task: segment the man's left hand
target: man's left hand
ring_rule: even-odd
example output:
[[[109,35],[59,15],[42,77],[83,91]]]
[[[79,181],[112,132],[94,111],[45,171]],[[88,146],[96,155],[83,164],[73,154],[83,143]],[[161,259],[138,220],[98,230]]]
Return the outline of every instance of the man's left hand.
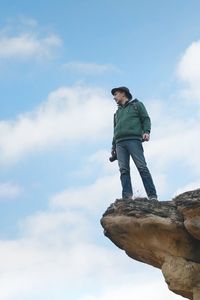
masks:
[[[148,133],[144,133],[143,136],[143,141],[149,141],[150,139],[150,134]]]

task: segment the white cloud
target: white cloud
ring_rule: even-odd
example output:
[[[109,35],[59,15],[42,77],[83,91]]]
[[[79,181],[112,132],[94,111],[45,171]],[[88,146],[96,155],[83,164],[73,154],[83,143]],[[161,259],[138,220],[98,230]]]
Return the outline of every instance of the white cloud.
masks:
[[[37,37],[35,34],[31,34],[27,33],[28,34],[22,34],[18,36],[6,37],[0,37],[0,59],[10,59],[8,58],[27,59],[35,57],[44,58],[50,58],[53,52],[56,48],[61,46],[61,40],[55,35],[50,35],[46,37],[42,38]]]
[[[110,150],[109,146],[110,148],[111,142],[108,146],[108,149],[101,149],[94,153],[86,157],[84,161],[83,160],[84,165],[83,168],[81,168],[77,171],[72,172],[71,174],[80,180],[87,177],[94,178],[95,178],[97,174],[99,178],[101,175],[110,174],[116,174],[117,171],[118,173],[118,165],[116,160],[113,164],[109,162],[109,158],[111,155]]]
[[[33,111],[29,113],[20,114],[14,121],[0,121],[0,143],[1,163],[16,160],[31,152],[36,152],[48,147],[64,142],[72,143],[77,143],[81,141],[87,142],[102,140],[111,133],[113,105],[112,101],[106,97],[102,90],[83,86],[76,86],[72,87],[62,87],[48,95],[48,99]]]
[[[178,66],[177,71],[178,77],[188,85],[189,86],[182,91],[182,95],[194,102],[200,100],[200,88],[199,84],[200,78],[200,42],[199,40],[195,42],[194,42],[187,48],[185,52],[182,56]]]
[[[119,178],[118,173],[115,176],[109,169],[105,169],[103,165],[104,175],[93,183],[87,186],[80,186],[73,189],[71,188],[51,197],[47,210],[38,212],[32,215],[26,217],[20,221],[18,239],[8,241],[4,240],[0,241],[0,250],[1,280],[0,293],[3,300],[11,300],[26,299],[34,295],[37,290],[37,300],[42,294],[44,299],[53,300],[54,296],[48,291],[63,291],[59,296],[59,300],[66,299],[68,297],[73,300],[78,299],[73,293],[69,296],[70,290],[82,290],[80,298],[89,294],[93,296],[94,286],[98,286],[102,294],[107,293],[108,286],[110,291],[115,290],[120,285],[124,285],[132,283],[139,284],[146,277],[148,277],[147,273],[151,271],[149,267],[138,269],[138,264],[128,258],[122,251],[118,249],[109,242],[110,248],[103,244],[108,242],[103,235],[103,230],[99,222],[102,214],[113,199],[114,202],[117,190],[120,192]],[[90,166],[92,161],[95,164],[90,167],[95,168],[95,165],[108,164],[103,160],[108,154],[103,151],[99,151],[91,156],[88,160]],[[162,274],[152,268],[152,276],[156,278]]]
[[[101,300],[126,298],[131,300],[133,293],[135,298],[140,300],[151,299],[177,300],[181,298],[168,291],[160,270],[138,263],[126,256],[124,252],[117,248],[103,236],[103,230],[100,226],[99,221],[104,211],[121,191],[117,164],[109,164],[116,170],[116,174],[107,167],[107,152],[102,150],[91,155],[87,160],[90,168],[102,168],[104,174],[99,177],[91,185],[70,188],[51,197],[49,201],[49,206],[46,211],[41,211],[27,217],[20,221],[19,238],[12,241],[0,241],[0,248],[1,284],[0,291],[3,300],[24,300],[32,296],[37,292],[37,299],[43,299],[54,300],[55,296],[59,290],[59,299],[63,300],[69,297],[73,300]],[[74,295],[72,290],[81,291],[81,296]],[[97,286],[99,294],[95,292]],[[49,293],[52,289],[55,293]]]
[[[116,195],[118,195],[118,198],[121,198],[121,192],[119,178],[118,173],[114,175],[110,175],[98,178],[95,182],[87,186],[70,188],[54,196],[50,201],[52,207],[59,207],[67,209],[70,208],[87,207],[88,211],[102,211],[109,203],[117,198]]]
[[[152,120],[152,141],[148,143],[145,143],[147,162],[150,161],[158,179],[157,181],[159,185],[159,174],[163,174],[163,185],[166,190],[171,181],[170,175],[168,175],[169,171],[173,169],[173,177],[176,178],[176,173],[180,178],[179,168],[188,169],[188,173],[192,174],[198,178],[200,174],[200,163],[199,154],[200,144],[199,133],[200,111],[199,107],[200,93],[199,83],[200,79],[200,40],[190,44],[183,54],[177,66],[177,76],[183,85],[177,93],[164,101],[160,100],[153,100],[147,104],[149,104],[148,110]],[[197,179],[196,183],[191,185],[190,184],[183,188],[178,189],[175,193],[179,193],[186,189],[198,187]],[[187,173],[183,175],[185,180],[188,175]]]
[[[165,283],[161,280],[156,280],[152,281],[151,277],[148,281],[149,282],[139,283],[134,283],[121,284],[120,286],[116,286],[113,290],[112,288],[108,289],[101,295],[89,295],[85,296],[79,300],[113,300],[111,299],[120,300],[122,299],[131,300],[135,299],[140,300],[161,300],[159,299],[166,300],[180,300],[184,298],[182,297],[174,294],[168,291],[168,290]]]
[[[199,125],[198,107],[196,110],[196,114],[191,117],[188,113],[188,108],[182,102],[182,104],[174,102],[173,103],[159,102],[157,108],[156,103],[152,103],[149,107],[150,116],[152,116],[152,139],[149,143],[145,143],[145,145],[147,156],[153,163],[155,168],[161,172],[162,172],[177,163],[181,163],[182,165],[190,167],[194,171],[198,171],[200,164],[199,155],[200,141],[198,138],[198,123]]]
[[[8,182],[3,182],[5,183],[0,183],[0,198],[1,200],[14,199],[20,196],[22,192],[22,187],[17,184],[12,183]]]
[[[57,35],[52,33],[48,33],[42,34],[40,32],[41,30],[34,19],[23,19],[20,23],[20,27],[19,25],[15,28],[13,24],[8,27],[2,28],[0,32],[0,60],[2,61],[6,59],[11,59],[22,60],[33,59],[33,58],[46,60],[46,59],[50,58],[54,55],[56,50],[60,48],[62,44],[61,38]]]
[[[73,72],[86,74],[91,75],[95,74],[96,75],[103,74],[109,72],[118,72],[119,70],[114,66],[110,64],[99,64],[92,62],[70,62],[65,64],[64,63],[63,67],[65,70]]]
[[[65,289],[65,293],[63,297],[58,299],[65,299],[68,295],[67,291],[71,289],[80,290],[84,288],[93,290],[93,286],[97,285],[101,291],[110,286],[114,291],[120,283],[124,285],[128,280],[129,284],[131,281],[139,283],[142,280],[148,276],[138,271],[137,274],[140,279],[139,281],[134,273],[134,261],[131,269],[130,261],[120,254],[120,250],[116,251],[104,247],[89,243],[83,243],[77,240],[73,245],[65,244],[55,245],[40,242],[28,240],[20,240],[13,242],[3,242],[0,244],[1,256],[0,260],[1,266],[1,282],[0,291],[2,300],[20,299],[20,295],[23,299],[29,298],[36,290],[39,295],[43,293],[49,293],[49,290],[55,290]],[[157,274],[152,269],[152,273],[156,278]],[[47,299],[55,299],[51,297]]]
[[[54,210],[38,212],[32,216],[29,216],[25,218],[19,223],[20,227],[20,231],[23,236],[27,238],[31,238],[32,241],[36,241],[45,244],[52,245],[53,247],[57,247],[64,244],[71,245],[77,242],[77,241],[86,243],[89,239],[89,233],[93,231],[90,228],[88,218],[84,212],[73,211],[69,206],[67,210],[52,211]]]
[[[143,265],[136,263],[125,255],[124,252],[115,247],[109,247],[102,245],[102,241],[97,239],[101,236],[104,240],[103,233],[103,228],[96,226],[96,222],[99,222],[100,215],[94,210],[90,212],[90,205],[94,205],[85,200],[88,196],[83,187],[81,197],[82,201],[73,205],[69,200],[69,204],[64,210],[59,207],[53,210],[50,206],[46,211],[39,212],[33,215],[28,216],[20,222],[20,238],[12,241],[0,241],[0,251],[1,281],[0,292],[2,300],[11,300],[26,299],[31,296],[37,291],[38,296],[43,295],[48,295],[48,300],[55,299],[49,292],[51,289],[55,291],[64,290],[63,296],[58,297],[61,300],[69,296],[68,290],[83,290],[79,299],[82,300],[100,300],[115,299],[108,296],[120,295],[124,294],[130,297],[129,291],[134,292],[135,298],[145,300],[147,292],[153,299],[154,291],[152,284],[155,288],[159,287],[156,297],[164,299],[163,294],[170,299],[175,299],[171,293],[167,291],[160,271],[156,269]],[[98,296],[93,292],[95,285],[99,287],[98,292]],[[73,294],[70,299],[77,299]],[[149,276],[151,276],[151,283],[149,283]],[[103,191],[107,193],[108,188]],[[72,192],[70,197],[74,198]],[[107,185],[104,180],[105,188]],[[98,193],[98,185],[96,191]],[[148,284],[144,283],[148,280]]]
[[[178,74],[182,80],[186,81],[187,82],[189,81],[192,85],[195,83],[199,82],[200,78],[200,41],[195,41],[197,42],[193,42],[186,50],[182,57],[180,62],[178,66]]]

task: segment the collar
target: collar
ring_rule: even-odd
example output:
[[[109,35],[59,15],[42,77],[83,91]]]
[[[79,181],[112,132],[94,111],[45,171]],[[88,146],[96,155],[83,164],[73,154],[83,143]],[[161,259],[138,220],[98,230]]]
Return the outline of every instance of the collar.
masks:
[[[118,108],[122,108],[125,107],[135,100],[136,99],[130,99],[132,100],[128,100],[127,103],[126,101],[124,105],[120,105],[119,103]]]

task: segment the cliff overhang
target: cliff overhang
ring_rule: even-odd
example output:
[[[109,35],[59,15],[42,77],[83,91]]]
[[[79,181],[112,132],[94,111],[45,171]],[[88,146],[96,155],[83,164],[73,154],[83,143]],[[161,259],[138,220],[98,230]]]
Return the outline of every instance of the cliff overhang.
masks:
[[[101,223],[104,229],[104,234],[117,246],[125,251],[127,255],[134,259],[161,269],[170,290],[186,298],[196,300],[200,300],[200,189],[181,194],[170,201],[150,201],[145,198],[139,198],[131,200],[118,199],[108,207],[101,220]]]

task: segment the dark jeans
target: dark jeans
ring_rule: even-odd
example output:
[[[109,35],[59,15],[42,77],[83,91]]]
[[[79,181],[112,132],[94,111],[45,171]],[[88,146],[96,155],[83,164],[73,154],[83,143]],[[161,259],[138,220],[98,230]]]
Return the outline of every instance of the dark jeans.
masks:
[[[116,145],[116,149],[118,161],[119,168],[121,176],[120,176],[122,187],[122,196],[123,198],[132,197],[133,195],[131,180],[130,173],[130,156],[131,156],[139,172],[143,182],[144,187],[146,191],[148,197],[157,197],[156,190],[150,173],[147,167],[146,161],[145,160],[142,142],[138,140],[123,140],[125,141],[118,142]]]

